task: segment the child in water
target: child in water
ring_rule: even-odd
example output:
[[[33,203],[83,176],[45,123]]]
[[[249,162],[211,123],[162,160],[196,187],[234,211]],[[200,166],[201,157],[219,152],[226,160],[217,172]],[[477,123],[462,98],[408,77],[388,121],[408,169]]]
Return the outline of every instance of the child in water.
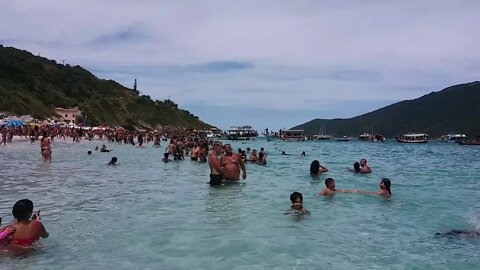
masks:
[[[0,234],[4,234],[4,230],[9,230],[9,234],[6,238],[6,242],[7,244],[30,247],[41,238],[46,238],[50,235],[46,230],[41,221],[40,215],[40,211],[34,214],[33,213],[33,204],[31,200],[26,199],[22,199],[15,203],[12,212],[15,219],[16,223],[5,228],[1,230]]]
[[[290,199],[292,204],[289,210],[284,213],[287,214],[297,214],[295,215],[302,214],[310,214],[310,213],[307,209],[303,207],[303,196],[301,193],[297,192],[293,192],[290,196]]]

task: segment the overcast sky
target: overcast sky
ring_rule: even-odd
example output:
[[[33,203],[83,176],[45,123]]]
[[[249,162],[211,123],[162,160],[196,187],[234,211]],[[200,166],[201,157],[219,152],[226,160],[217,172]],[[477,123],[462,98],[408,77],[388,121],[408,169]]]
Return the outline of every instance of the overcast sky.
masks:
[[[131,88],[136,77],[142,93],[161,100],[169,97],[205,121],[225,129],[232,125],[249,124],[260,130],[265,129],[288,128],[316,118],[342,118],[356,116],[398,101],[417,98],[432,91],[437,91],[451,85],[478,80],[480,76],[480,0],[421,0],[415,1],[361,0],[229,1],[86,0],[80,1],[56,0],[0,0],[0,44],[12,46],[62,62],[87,68],[100,78],[113,79]]]

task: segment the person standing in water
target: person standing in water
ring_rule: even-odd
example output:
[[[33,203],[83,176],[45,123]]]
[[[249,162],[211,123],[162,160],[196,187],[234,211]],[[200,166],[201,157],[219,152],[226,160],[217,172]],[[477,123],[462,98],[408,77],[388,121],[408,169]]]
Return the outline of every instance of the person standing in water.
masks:
[[[52,152],[50,143],[50,139],[47,137],[45,132],[44,131],[43,136],[40,141],[41,147],[41,154],[44,160],[44,162],[51,162],[51,156]]]
[[[360,161],[361,171],[359,172],[364,173],[370,173],[372,172],[371,168],[367,165],[367,160],[365,159],[361,159]]]
[[[242,171],[242,179],[246,179],[247,175],[245,165],[240,155],[238,154],[233,154],[231,145],[227,143],[224,147],[225,155],[220,160],[223,171],[223,176],[225,180],[230,181],[236,181],[240,180],[240,168]]]
[[[219,143],[215,143],[213,147],[212,153],[209,154],[208,159],[208,163],[211,171],[210,174],[210,185],[221,185],[223,179],[222,172],[222,166],[220,161],[218,157],[222,152],[222,147]]]

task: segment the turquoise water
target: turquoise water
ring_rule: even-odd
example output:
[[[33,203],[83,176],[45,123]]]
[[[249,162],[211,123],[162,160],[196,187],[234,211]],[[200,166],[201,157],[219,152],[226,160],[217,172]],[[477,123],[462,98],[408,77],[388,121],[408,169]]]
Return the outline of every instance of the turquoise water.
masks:
[[[41,240],[35,252],[25,257],[0,258],[0,269],[294,269],[477,269],[480,264],[480,239],[435,238],[434,233],[457,229],[480,229],[479,172],[480,148],[433,142],[421,145],[409,145],[392,142],[379,143],[357,142],[269,142],[258,140],[247,144],[233,143],[234,148],[258,148],[262,146],[269,152],[268,167],[247,164],[247,180],[242,183],[213,188],[208,185],[209,166],[186,160],[166,164],[161,162],[163,150],[148,146],[143,149],[125,145],[108,144],[113,153],[86,152],[103,143],[97,141],[78,144],[60,141],[53,144],[53,163],[45,164],[40,161],[39,144],[20,143],[0,148],[1,169],[0,174],[0,212],[5,224],[12,221],[11,208],[17,199],[30,198],[39,210],[51,238]],[[339,194],[332,198],[322,198],[315,196],[324,186],[324,177],[334,177],[338,189],[358,189],[376,191],[381,177],[389,177],[392,181],[392,199],[385,199],[375,195]],[[300,220],[282,214],[290,205],[289,196],[294,190],[304,194],[304,204],[313,214]],[[366,157],[374,172],[369,175],[355,175],[344,170],[354,162]],[[318,160],[331,171],[318,178],[312,178],[308,173],[310,161]],[[106,166],[112,156],[118,156],[118,166]],[[296,155],[280,156],[282,150]],[[301,151],[306,151],[307,157],[300,157]]]

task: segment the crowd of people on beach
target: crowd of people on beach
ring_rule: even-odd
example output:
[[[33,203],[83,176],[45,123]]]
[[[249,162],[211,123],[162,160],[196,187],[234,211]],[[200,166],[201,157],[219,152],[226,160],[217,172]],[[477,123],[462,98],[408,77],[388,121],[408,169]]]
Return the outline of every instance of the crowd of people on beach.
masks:
[[[179,128],[165,129],[161,131],[129,131],[122,129],[89,130],[70,128],[42,127],[31,127],[11,128],[1,127],[0,132],[3,144],[12,143],[13,135],[28,138],[32,144],[39,140],[42,159],[46,162],[52,162],[52,141],[60,139],[66,140],[71,139],[74,144],[84,140],[91,140],[96,139],[119,144],[129,144],[141,148],[145,147],[145,143],[152,143],[152,147],[163,148],[161,143],[165,142],[165,150],[162,162],[169,162],[188,159],[197,162],[203,162],[208,164],[210,169],[209,185],[214,186],[221,186],[228,183],[234,183],[247,179],[247,163],[261,165],[267,165],[268,152],[262,147],[258,151],[249,147],[233,152],[231,144],[199,137],[191,130]],[[45,238],[49,235],[41,221],[40,212],[33,213],[33,203],[27,199],[22,199],[13,206],[12,213],[15,219],[15,223],[4,227],[0,229],[0,243],[16,246],[30,246],[41,238]],[[337,193],[355,193],[377,195],[388,197],[392,196],[390,178],[381,178],[378,191],[365,191],[353,189],[336,189],[336,181],[330,177],[325,179],[325,189],[319,192],[317,196],[332,196]],[[303,195],[296,191],[290,195],[291,207],[284,213],[299,216],[311,213],[303,206]],[[346,171],[359,174],[367,174],[373,172],[366,159],[362,159],[358,162],[354,162],[353,168],[347,168]],[[317,160],[313,160],[310,165],[310,174],[314,177],[330,171]],[[104,143],[100,148],[96,147],[95,150],[102,152],[111,152]],[[107,165],[117,165],[118,158],[113,156]],[[307,154],[303,151],[300,155],[304,158]],[[280,155],[289,155],[283,150]],[[92,150],[87,152],[92,155]]]

